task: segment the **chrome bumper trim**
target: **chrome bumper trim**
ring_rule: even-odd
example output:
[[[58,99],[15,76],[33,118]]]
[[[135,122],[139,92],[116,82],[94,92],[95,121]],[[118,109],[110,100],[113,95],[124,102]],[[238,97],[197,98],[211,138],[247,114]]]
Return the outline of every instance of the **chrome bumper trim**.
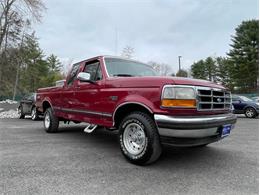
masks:
[[[220,133],[219,128],[227,124],[231,124],[233,129],[235,123],[236,123],[237,118],[234,114],[230,113],[228,113],[228,114],[200,116],[192,117],[191,116],[187,117],[179,117],[164,115],[155,114],[154,117],[156,123],[158,127],[158,131],[161,136],[175,137],[184,138],[199,138],[212,136],[217,135]]]
[[[200,138],[212,136],[217,135],[219,134],[218,129],[218,128],[201,129],[185,130],[175,129],[159,128],[159,134],[162,136],[170,137],[183,138]]]

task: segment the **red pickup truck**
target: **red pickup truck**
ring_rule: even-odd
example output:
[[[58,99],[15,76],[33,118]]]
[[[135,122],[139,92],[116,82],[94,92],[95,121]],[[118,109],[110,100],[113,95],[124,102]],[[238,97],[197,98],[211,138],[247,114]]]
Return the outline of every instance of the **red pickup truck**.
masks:
[[[192,79],[173,77],[167,77],[157,76],[157,73],[147,64],[132,60],[109,56],[99,56],[74,64],[63,85],[52,87],[38,89],[36,106],[39,111],[44,113],[44,120],[43,122],[46,132],[51,133],[57,132],[60,121],[86,122],[87,125],[84,131],[89,133],[95,130],[96,126],[102,126],[109,130],[119,130],[118,133],[119,144],[123,155],[132,163],[142,165],[151,163],[158,159],[161,153],[161,144],[169,144],[175,146],[189,147],[194,146],[204,146],[210,143],[215,142],[229,135],[231,130],[236,122],[236,117],[231,111],[231,93],[222,86],[207,81]]]

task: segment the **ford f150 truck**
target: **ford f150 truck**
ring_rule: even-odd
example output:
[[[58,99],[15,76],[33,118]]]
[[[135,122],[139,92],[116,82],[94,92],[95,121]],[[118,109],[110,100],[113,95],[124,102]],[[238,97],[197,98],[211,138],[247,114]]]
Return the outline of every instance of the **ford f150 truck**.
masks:
[[[206,81],[193,79],[173,77],[166,77],[158,76],[154,69],[147,64],[132,60],[109,56],[99,56],[74,64],[63,85],[46,88],[37,89],[37,100],[36,104],[39,111],[44,113],[44,118],[43,122],[46,132],[51,133],[57,132],[60,121],[86,122],[88,124],[84,131],[90,133],[98,126],[102,126],[109,130],[118,130],[118,134],[119,144],[123,155],[132,163],[142,165],[151,163],[158,159],[161,153],[161,144],[169,144],[175,146],[189,147],[194,146],[204,146],[210,143],[215,142],[229,135],[231,130],[236,122],[236,117],[231,111],[231,93],[223,87],[214,83]]]

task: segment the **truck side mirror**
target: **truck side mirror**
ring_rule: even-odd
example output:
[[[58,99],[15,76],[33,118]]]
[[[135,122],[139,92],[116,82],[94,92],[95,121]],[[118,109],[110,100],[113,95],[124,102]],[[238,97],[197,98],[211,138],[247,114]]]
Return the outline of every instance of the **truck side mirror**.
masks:
[[[81,72],[77,75],[77,79],[84,82],[91,82],[90,77],[92,76],[88,73],[84,72]]]

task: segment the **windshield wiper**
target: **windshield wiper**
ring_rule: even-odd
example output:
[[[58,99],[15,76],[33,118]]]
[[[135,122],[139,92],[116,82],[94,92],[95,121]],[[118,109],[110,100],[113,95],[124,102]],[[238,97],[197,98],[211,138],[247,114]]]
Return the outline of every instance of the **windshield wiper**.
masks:
[[[134,75],[126,74],[115,74],[112,76],[125,77],[134,77]]]

